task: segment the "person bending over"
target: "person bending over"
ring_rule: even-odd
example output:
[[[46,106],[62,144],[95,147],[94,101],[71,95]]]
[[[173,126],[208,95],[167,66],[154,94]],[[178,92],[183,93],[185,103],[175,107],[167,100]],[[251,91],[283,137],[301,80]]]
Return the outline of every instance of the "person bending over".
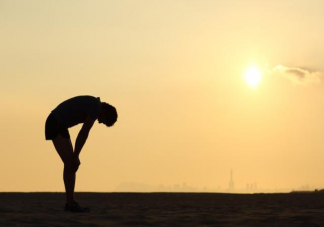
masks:
[[[63,177],[66,195],[66,199],[65,210],[72,212],[88,212],[90,208],[82,207],[74,200],[74,193],[76,177],[76,173],[80,164],[79,156],[82,149],[87,140],[90,131],[95,121],[98,120],[99,124],[103,123],[110,128],[117,120],[117,113],[116,108],[111,105],[104,102],[101,102],[99,96],[98,98],[91,96],[77,96],[61,103],[51,112],[46,121],[45,128],[45,134],[46,140],[52,140],[53,143],[56,150],[64,164]],[[73,148],[68,129],[83,122],[83,126],[77,136],[74,149]]]

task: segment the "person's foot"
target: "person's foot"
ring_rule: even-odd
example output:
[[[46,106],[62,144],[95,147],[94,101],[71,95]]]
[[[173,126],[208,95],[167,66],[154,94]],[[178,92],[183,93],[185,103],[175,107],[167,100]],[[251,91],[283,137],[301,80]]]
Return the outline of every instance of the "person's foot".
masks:
[[[65,207],[65,211],[67,211],[75,213],[79,213],[90,212],[90,208],[86,207],[81,207],[78,203],[74,202],[72,203],[74,204],[70,205],[66,204]]]

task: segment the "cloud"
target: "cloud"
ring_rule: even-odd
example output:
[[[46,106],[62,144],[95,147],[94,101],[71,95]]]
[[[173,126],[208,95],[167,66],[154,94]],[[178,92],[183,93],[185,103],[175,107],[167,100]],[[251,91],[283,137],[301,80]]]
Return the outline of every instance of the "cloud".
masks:
[[[270,70],[271,75],[272,74],[278,75],[280,76],[291,81],[294,85],[305,85],[303,86],[312,85],[316,85],[321,83],[321,78],[323,75],[323,73],[318,71],[311,71],[306,69],[298,68],[287,67],[285,66],[279,65]]]

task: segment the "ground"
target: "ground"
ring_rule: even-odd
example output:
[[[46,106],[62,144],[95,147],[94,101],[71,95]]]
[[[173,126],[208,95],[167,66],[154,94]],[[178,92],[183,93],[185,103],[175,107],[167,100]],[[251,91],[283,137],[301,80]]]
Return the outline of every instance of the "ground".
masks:
[[[298,226],[303,227],[324,226],[324,193],[315,193],[308,193],[264,194],[224,194],[202,193],[77,193],[76,197],[81,205],[87,205],[91,207],[91,213],[79,214],[67,213],[63,210],[65,197],[63,193],[0,193],[0,226],[36,226],[58,227],[69,226],[167,226],[241,226],[253,227],[257,226],[268,227],[286,226],[293,227]]]

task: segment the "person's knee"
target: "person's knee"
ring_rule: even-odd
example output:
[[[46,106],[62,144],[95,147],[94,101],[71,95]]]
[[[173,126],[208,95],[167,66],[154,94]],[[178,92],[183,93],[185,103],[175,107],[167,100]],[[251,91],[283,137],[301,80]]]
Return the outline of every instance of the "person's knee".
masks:
[[[72,171],[73,169],[73,165],[72,158],[65,158],[64,163],[64,169],[67,171]]]

